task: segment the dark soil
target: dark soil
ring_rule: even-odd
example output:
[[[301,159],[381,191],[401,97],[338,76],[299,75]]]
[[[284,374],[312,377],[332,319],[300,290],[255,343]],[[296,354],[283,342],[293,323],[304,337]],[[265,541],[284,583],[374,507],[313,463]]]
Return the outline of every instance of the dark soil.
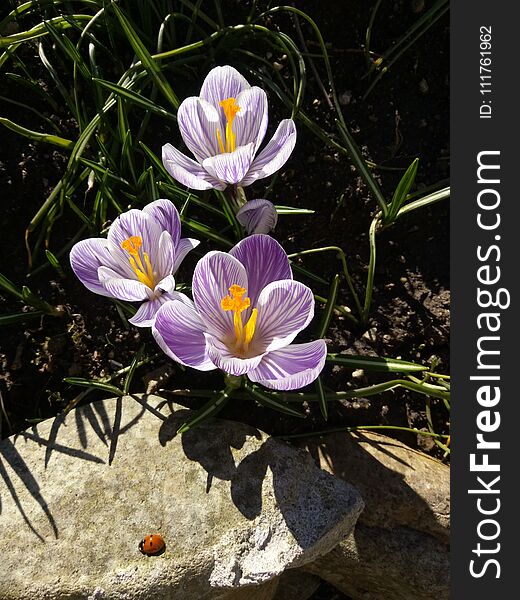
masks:
[[[44,317],[0,329],[0,435],[5,437],[26,428],[30,422],[53,416],[75,400],[82,389],[63,383],[64,376],[100,378],[129,365],[138,349],[145,343],[145,355],[158,357],[137,371],[132,386],[133,393],[154,390],[154,379],[166,390],[194,386],[218,389],[222,382],[221,375],[181,371],[160,354],[149,332],[127,327],[110,300],[89,293],[75,278],[64,258],[65,277],[48,268],[30,278],[24,239],[26,227],[63,172],[66,156],[46,145],[33,143],[1,128],[0,171],[2,205],[0,271],[19,286],[26,285],[52,305],[63,307],[64,318]],[[323,0],[318,4],[309,0],[297,4],[316,21],[328,46],[337,90],[347,123],[367,158],[380,165],[405,169],[416,156],[420,157],[417,190],[449,177],[448,130],[449,116],[448,19],[443,18],[401,57],[364,102],[360,99],[369,85],[363,53],[364,35],[374,2]],[[426,209],[415,211],[379,235],[373,307],[369,326],[363,329],[336,315],[328,332],[329,351],[393,357],[437,365],[437,372],[449,372],[449,239],[447,202],[442,202]],[[337,245],[346,251],[350,271],[360,291],[365,287],[368,258],[368,226],[378,207],[347,158],[328,148],[300,123],[295,152],[278,178],[269,198],[282,204],[315,209],[314,216],[280,217],[275,235],[289,253],[308,248]],[[269,411],[248,401],[229,403],[221,416],[250,423],[276,435],[316,431],[331,427],[358,425],[391,425],[426,428],[425,397],[398,390],[360,401],[331,403],[328,423],[324,422],[316,405],[306,407],[308,419],[300,420]],[[381,4],[371,43],[375,52],[384,52],[431,4],[403,0]],[[326,131],[335,132],[335,112],[309,68],[304,110]],[[328,365],[324,372],[324,383],[333,390],[355,389],[390,377]],[[300,263],[329,281],[342,268],[334,253],[305,256]],[[39,122],[31,116],[0,100],[0,113],[31,128]],[[442,454],[429,438],[405,433],[395,436],[438,457]],[[66,214],[51,239],[59,247],[77,231],[77,221],[68,223]],[[440,402],[432,400],[434,424],[438,433],[449,433],[449,416]],[[389,199],[403,171],[379,170],[380,182]],[[0,315],[22,311],[22,303],[0,290]],[[231,21],[239,22],[250,3],[223,2]],[[150,145],[158,155],[162,143],[178,140],[178,133],[163,131],[162,135],[151,136]],[[266,24],[286,31],[297,41],[299,35],[289,18],[283,17]],[[74,138],[75,126],[64,114],[48,115]],[[301,22],[301,32],[310,52],[317,51],[310,27]],[[263,181],[247,190],[248,198],[264,197],[267,183]],[[187,275],[200,255],[211,247],[204,243],[200,253],[189,258],[182,269]],[[338,303],[354,308],[346,285],[340,291]],[[0,77],[0,96],[12,96],[11,83]],[[288,116],[283,107],[272,107],[271,123]],[[314,59],[325,89],[329,90],[321,59]],[[314,598],[341,598],[323,587]],[[176,397],[177,401],[196,408],[202,401]],[[268,58],[287,69],[282,55]],[[328,288],[317,285],[315,292],[328,297]],[[87,402],[100,396],[93,392]]]

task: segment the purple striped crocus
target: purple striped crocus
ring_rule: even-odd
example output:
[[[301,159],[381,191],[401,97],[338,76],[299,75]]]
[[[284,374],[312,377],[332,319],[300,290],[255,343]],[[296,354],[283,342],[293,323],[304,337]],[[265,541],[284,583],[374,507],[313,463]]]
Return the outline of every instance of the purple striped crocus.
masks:
[[[141,210],[133,209],[123,213],[117,217],[110,227],[107,238],[92,238],[81,241],[74,245],[70,254],[70,260],[73,271],[83,284],[92,292],[121,300],[142,303],[137,312],[129,321],[138,327],[146,327],[151,325],[158,309],[166,301],[185,297],[175,291],[174,275],[187,253],[199,244],[198,240],[180,237],[181,231],[180,217],[176,208],[169,200],[159,199],[147,205]]]
[[[288,258],[282,247],[268,235],[258,234],[244,239],[227,253],[215,251],[207,254],[196,265],[192,283],[193,303],[181,298],[165,303],[158,311],[152,329],[153,335],[161,348],[168,356],[184,365],[203,371],[218,369],[236,376],[247,375],[250,380],[271,389],[288,390],[300,388],[315,380],[323,368],[326,356],[326,343],[321,339],[307,343],[293,344],[295,338],[310,322],[314,314],[314,299],[312,291],[302,283],[293,280]]]
[[[293,119],[282,120],[272,138],[262,151],[257,154],[266,132],[268,122],[266,93],[259,87],[251,86],[241,74],[230,66],[215,67],[205,78],[199,96],[186,98],[179,108],[177,118],[182,138],[196,160],[191,159],[169,144],[162,147],[162,159],[165,167],[173,178],[190,188],[201,190],[215,188],[222,191],[229,185],[248,186],[258,179],[270,176],[284,165],[293,150],[296,140],[296,131]]]

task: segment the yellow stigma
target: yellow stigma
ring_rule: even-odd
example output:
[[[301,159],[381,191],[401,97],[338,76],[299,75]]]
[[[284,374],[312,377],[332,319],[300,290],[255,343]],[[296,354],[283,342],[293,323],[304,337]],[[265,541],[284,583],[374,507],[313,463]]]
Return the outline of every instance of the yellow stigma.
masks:
[[[129,262],[136,275],[141,282],[153,290],[155,289],[155,280],[152,266],[148,254],[143,251],[142,253],[143,257],[141,258],[139,251],[142,245],[142,238],[139,236],[132,236],[122,242],[121,246],[129,255]]]
[[[251,341],[254,335],[256,324],[258,309],[253,309],[249,319],[244,327],[242,320],[241,313],[245,310],[250,307],[250,298],[244,298],[247,289],[235,284],[229,288],[230,294],[221,300],[221,306],[224,311],[234,311],[235,350],[239,354],[243,354],[247,353]]]
[[[231,97],[222,101],[218,104],[223,108],[226,119],[225,140],[225,144],[224,144],[220,130],[217,128],[217,138],[221,152],[223,153],[228,152],[233,152],[236,147],[236,137],[232,130],[232,124],[236,114],[240,111],[240,107],[236,102],[236,98]]]

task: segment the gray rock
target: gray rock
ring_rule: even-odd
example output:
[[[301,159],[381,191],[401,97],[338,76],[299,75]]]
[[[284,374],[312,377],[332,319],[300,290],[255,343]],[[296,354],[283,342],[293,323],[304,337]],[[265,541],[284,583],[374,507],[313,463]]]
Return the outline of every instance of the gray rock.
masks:
[[[302,443],[324,469],[353,484],[361,491],[366,504],[354,531],[331,552],[303,569],[324,579],[355,600],[448,600],[450,593],[449,532],[450,502],[449,470],[447,466],[388,437],[370,432],[353,434],[338,433],[310,439]]]
[[[360,491],[366,506],[359,520],[370,526],[389,528],[401,525],[431,534],[443,542],[448,543],[450,532],[450,470],[448,466],[429,456],[408,447],[404,444],[381,434],[366,431],[349,434],[335,433],[302,441],[300,445],[309,451],[321,468],[351,483]]]
[[[308,600],[320,586],[321,582],[320,578],[310,573],[306,572],[301,569],[292,569],[285,572],[280,576],[278,586],[275,594],[273,600]]]
[[[367,526],[359,522],[353,533],[330,553],[304,568],[311,573],[318,575],[354,600],[448,600],[450,596],[450,565],[449,554],[446,546],[431,536],[405,527],[397,527],[391,530]]]
[[[161,598],[174,600],[243,598],[268,600],[278,586],[277,576],[287,568],[301,566],[328,552],[350,533],[364,504],[355,488],[317,468],[308,454],[276,441],[248,426],[216,419],[178,437],[175,431],[191,414],[185,409],[154,396],[104,400],[74,410],[67,417],[48,420],[0,443],[0,471],[4,484],[0,491],[2,511],[0,517],[0,584],[2,600],[107,599]],[[146,534],[160,532],[166,541],[166,550],[161,556],[149,557],[138,552],[138,543]]]

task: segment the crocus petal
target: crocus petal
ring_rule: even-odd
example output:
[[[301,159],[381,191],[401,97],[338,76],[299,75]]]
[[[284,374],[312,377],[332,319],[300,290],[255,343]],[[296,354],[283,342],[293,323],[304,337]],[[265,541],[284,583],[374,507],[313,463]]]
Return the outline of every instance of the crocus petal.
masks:
[[[257,234],[248,237],[241,241],[230,250],[229,254],[237,259],[245,268],[248,280],[248,295],[251,300],[251,306],[255,307],[260,293],[266,285],[274,281],[292,279],[292,272],[287,255],[281,245],[269,235]]]
[[[275,133],[270,141],[262,151],[258,155],[253,162],[250,170],[246,176],[240,183],[241,187],[249,185],[255,181],[269,176],[281,168],[288,159],[294,148],[296,141],[296,128],[294,122],[290,119],[286,119],[281,121]]]
[[[98,275],[100,280],[106,291],[106,295],[125,301],[139,301],[146,300],[151,296],[152,292],[147,286],[138,280],[132,279],[121,278],[119,274],[109,268],[101,266],[98,270]]]
[[[259,296],[257,305],[258,311],[254,341],[255,347],[261,348],[265,351],[274,351],[289,345],[300,331],[307,327],[314,315],[314,297],[311,289],[300,282],[292,280],[274,281],[267,285]]]
[[[215,179],[228,184],[235,184],[241,181],[249,170],[253,161],[254,151],[254,144],[251,143],[245,146],[241,146],[231,153],[224,153],[205,159],[202,164],[203,168]]]
[[[197,311],[205,324],[209,332],[220,339],[225,339],[234,333],[233,318],[233,311],[224,311],[221,305],[221,300],[229,294],[229,288],[235,284],[247,289],[247,276],[244,268],[238,260],[226,253],[217,251],[213,251],[205,255],[197,264],[194,271],[192,283],[192,293]]]
[[[200,241],[192,238],[182,238],[177,245],[175,250],[173,267],[172,272],[176,273],[180,265],[185,257],[189,252],[200,244]]]
[[[171,235],[172,241],[175,247],[179,243],[181,228],[180,217],[177,209],[171,201],[166,199],[158,199],[145,206],[142,211],[148,214],[158,222],[162,230],[168,231]]]
[[[109,228],[108,236],[108,241],[118,249],[119,255],[125,257],[125,264],[129,264],[128,255],[122,248],[122,243],[129,238],[133,236],[139,236],[142,240],[142,251],[148,253],[151,260],[157,251],[159,242],[163,229],[157,221],[142,210],[133,209],[123,213],[117,217]],[[130,272],[132,271],[129,265]]]
[[[156,313],[165,301],[160,296],[153,299],[142,303],[134,316],[128,320],[132,325],[139,327],[151,327],[155,318]]]
[[[237,70],[230,66],[221,66],[213,69],[209,72],[204,81],[200,93],[200,97],[216,107],[218,107],[221,101],[230,98],[237,98],[242,91],[251,87],[247,81]]]
[[[169,174],[176,180],[189,188],[200,190],[214,189],[225,190],[226,184],[219,181],[213,177],[197,162],[189,158],[175,148],[171,144],[167,144],[162,147],[162,161]]]
[[[206,333],[207,351],[208,355],[214,365],[226,373],[237,376],[243,375],[254,369],[258,366],[264,355],[262,354],[249,358],[240,358],[233,354],[224,343],[212,336]]]
[[[167,292],[167,293],[175,291],[175,279],[173,275],[168,275],[161,280],[155,287],[154,291],[155,293],[160,292]]]
[[[161,306],[167,302],[175,300],[179,300],[190,305],[191,307],[192,303],[184,294],[172,290],[164,293],[157,293],[149,300],[142,303],[134,316],[128,321],[137,327],[151,327],[155,319],[155,316]],[[165,278],[161,283],[166,287],[168,286],[168,281],[170,278]]]
[[[239,210],[236,215],[238,221],[245,229],[248,235],[261,233],[265,234],[274,229],[277,223],[278,217],[277,211],[272,203],[265,199],[255,199],[249,201],[243,206]]]
[[[70,261],[73,271],[87,289],[95,293],[107,296],[111,296],[99,280],[98,273],[99,267],[103,265],[112,264],[112,260],[107,239],[101,238],[91,238],[79,242],[72,247],[70,254]]]
[[[178,300],[173,300],[162,305],[156,314],[152,329],[153,336],[160,347],[170,358],[187,366],[203,371],[215,369],[215,365],[210,360],[206,351],[206,342],[204,334],[204,325],[192,304]]]
[[[264,138],[266,132],[268,121],[268,111],[267,96],[264,90],[255,86],[241,92],[236,101],[240,109],[235,116],[232,127],[236,137],[236,146],[243,146],[254,142],[254,152],[255,154]]]
[[[180,131],[184,142],[200,163],[205,159],[220,153],[218,142],[217,131],[220,128],[222,136],[222,127],[219,110],[214,106],[205,100],[195,97],[189,97],[182,102],[179,108],[177,118]]]
[[[298,389],[307,385],[317,378],[324,366],[327,352],[326,343],[322,340],[318,340],[308,343],[290,345],[282,349],[266,354],[256,369],[248,373],[248,378],[268,388],[284,391]]]

